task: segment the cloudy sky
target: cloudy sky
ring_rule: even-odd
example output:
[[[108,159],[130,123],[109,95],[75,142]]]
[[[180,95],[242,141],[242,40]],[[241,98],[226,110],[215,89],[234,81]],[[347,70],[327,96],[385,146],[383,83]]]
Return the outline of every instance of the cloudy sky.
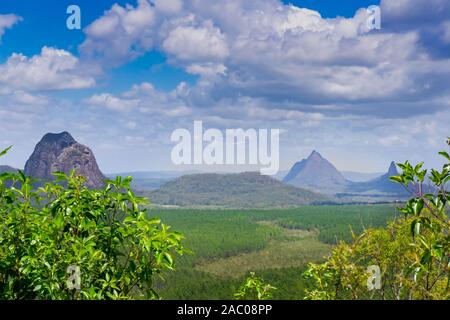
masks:
[[[281,128],[281,166],[284,170],[316,149],[340,169],[367,172],[385,171],[391,160],[426,161],[429,167],[439,164],[436,153],[444,147],[450,120],[450,0],[348,0],[344,1],[308,0],[289,1],[269,0],[199,0],[57,1],[51,0],[33,1],[1,0],[0,5],[0,148],[14,144],[13,150],[2,162],[21,168],[44,133],[68,131],[80,142],[92,148],[103,172],[186,169],[172,166],[170,158],[172,131],[178,128],[193,128],[193,120],[202,120],[208,128]],[[68,30],[66,9],[72,3],[81,7],[82,30]],[[381,9],[381,30],[370,30],[367,25],[369,5],[379,5]]]

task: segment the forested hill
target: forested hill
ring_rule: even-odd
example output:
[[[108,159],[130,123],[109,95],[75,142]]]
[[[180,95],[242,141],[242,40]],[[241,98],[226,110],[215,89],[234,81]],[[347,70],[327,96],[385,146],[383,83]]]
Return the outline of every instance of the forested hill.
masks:
[[[256,172],[246,172],[248,173],[230,174],[196,174],[183,176],[167,183],[157,190],[146,193],[152,202],[156,204],[186,206],[218,206],[240,208],[285,207],[327,202],[331,200],[327,197],[317,193],[291,186],[286,185],[279,181],[268,176],[264,176]]]

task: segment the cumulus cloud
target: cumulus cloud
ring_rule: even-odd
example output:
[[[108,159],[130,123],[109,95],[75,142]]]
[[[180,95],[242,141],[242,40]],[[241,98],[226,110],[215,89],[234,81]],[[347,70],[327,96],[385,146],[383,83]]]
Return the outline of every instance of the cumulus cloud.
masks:
[[[225,37],[218,28],[214,27],[211,21],[206,21],[201,27],[183,26],[179,26],[172,30],[164,41],[162,47],[167,54],[174,56],[177,60],[186,61],[223,61],[229,54],[227,43]]]
[[[103,60],[105,64],[114,66],[137,57],[153,47],[154,39],[155,35],[154,30],[154,25],[156,20],[154,7],[148,0],[138,0],[137,8],[129,5],[122,7],[116,4],[101,17],[88,26],[84,31],[87,37],[84,43],[80,45],[79,50],[84,57],[90,59],[95,59],[99,57]]]
[[[10,96],[12,100],[16,103],[24,105],[37,106],[43,106],[48,105],[50,99],[46,96],[38,94],[39,95],[34,95],[24,91],[15,91]]]
[[[418,45],[430,55],[436,58],[450,58],[450,44],[447,40],[447,27],[450,20],[450,2],[445,0],[417,0],[413,1],[409,0],[394,1],[390,0],[382,0],[381,5],[383,13],[383,22],[385,26],[391,30],[398,32],[414,32],[419,36]]]
[[[151,50],[160,50],[168,56],[170,63],[182,67],[186,72],[200,76],[198,83],[190,89],[185,98],[187,105],[193,107],[217,105],[221,101],[246,97],[266,100],[265,105],[278,103],[278,109],[297,107],[299,112],[308,112],[316,106],[333,104],[342,106],[341,111],[364,113],[374,116],[373,108],[363,108],[370,103],[388,103],[423,100],[449,95],[449,89],[441,84],[449,81],[450,57],[436,55],[450,43],[448,23],[450,16],[448,1],[440,0],[425,1],[385,0],[381,1],[383,30],[369,30],[367,26],[368,12],[363,7],[350,18],[325,19],[316,11],[284,4],[276,0],[264,0],[251,2],[242,0],[230,0],[225,3],[213,3],[209,0],[155,1],[140,0],[136,7],[115,5],[101,17],[85,29],[87,40],[79,47],[82,53],[93,53],[108,62],[121,63]],[[400,113],[395,110],[378,108],[377,113],[382,117]],[[424,32],[433,33],[432,44],[424,44]],[[436,30],[427,30],[428,25],[439,26]],[[344,107],[350,104],[354,107]]]
[[[5,30],[10,28],[20,21],[22,20],[22,18],[14,14],[5,14],[7,15],[0,14],[0,43],[3,35],[4,35],[5,31]]]
[[[181,0],[154,0],[155,7],[156,11],[168,15],[180,13],[183,7],[183,1]]]
[[[104,93],[94,95],[82,101],[86,104],[92,106],[105,108],[117,112],[132,112],[149,115],[156,115],[170,117],[179,117],[187,115],[191,113],[191,109],[180,99],[176,91],[169,93],[159,91],[154,88],[152,84],[145,82],[144,83],[133,85],[131,89],[125,92],[118,94]],[[126,126],[131,129],[129,125]]]
[[[449,19],[450,3],[446,0],[382,0],[380,5],[383,13],[383,18],[390,28],[401,29],[412,29],[416,30],[423,27],[430,26],[435,26]]]
[[[84,100],[85,103],[94,106],[99,106],[104,107],[111,110],[122,112],[127,111],[132,111],[130,110],[138,105],[138,101],[134,99],[124,99],[120,98],[108,93],[104,93],[102,94],[96,94],[89,98]]]
[[[407,143],[407,141],[397,135],[392,135],[394,136],[389,136],[383,137],[378,139],[378,143],[383,146],[388,147],[402,145],[406,145]]]
[[[0,83],[2,86],[1,92],[5,93],[17,90],[34,91],[60,90],[69,89],[79,89],[93,87],[96,81],[91,77],[87,75],[83,75],[80,69],[80,64],[78,59],[70,53],[66,51],[48,47],[43,47],[40,54],[28,58],[22,54],[15,53],[10,56],[5,63],[0,65]]]

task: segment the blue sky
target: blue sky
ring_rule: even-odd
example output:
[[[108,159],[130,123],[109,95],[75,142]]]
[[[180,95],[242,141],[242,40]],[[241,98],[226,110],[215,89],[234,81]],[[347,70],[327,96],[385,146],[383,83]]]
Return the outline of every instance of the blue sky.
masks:
[[[170,163],[170,133],[177,128],[192,127],[193,120],[203,120],[206,126],[217,128],[280,128],[283,132],[281,143],[281,163],[284,170],[315,149],[319,151],[340,169],[373,172],[386,170],[391,160],[425,160],[431,165],[439,164],[434,154],[442,148],[448,131],[443,123],[450,118],[450,93],[444,84],[450,80],[450,5],[445,0],[383,1],[350,0],[342,1],[309,0],[295,1],[262,0],[251,2],[243,0],[217,1],[164,0],[116,1],[25,1],[1,0],[0,8],[0,148],[13,143],[15,150],[2,161],[21,168],[37,142],[45,132],[70,131],[76,139],[92,148],[103,171],[110,172],[141,170],[180,170]],[[82,15],[82,30],[66,29],[66,7],[72,4],[80,5]],[[382,30],[367,30],[367,8],[371,5],[381,5]],[[242,170],[247,168],[226,168],[226,170]]]

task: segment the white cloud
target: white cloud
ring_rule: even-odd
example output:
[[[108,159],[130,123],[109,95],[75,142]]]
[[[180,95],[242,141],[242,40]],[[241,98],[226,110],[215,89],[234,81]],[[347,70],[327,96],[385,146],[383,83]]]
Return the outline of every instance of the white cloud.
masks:
[[[129,5],[122,7],[116,4],[101,17],[85,28],[86,38],[85,42],[80,45],[79,49],[81,53],[85,58],[94,59],[100,57],[103,62],[110,65],[116,65],[130,60],[140,55],[147,50],[151,49],[153,45],[155,33],[154,34],[155,11],[150,2],[146,0],[138,0],[138,4],[136,8]]]
[[[99,106],[104,107],[111,110],[122,112],[130,111],[138,105],[138,100],[132,99],[124,99],[120,98],[108,93],[103,93],[101,94],[97,94],[85,100],[84,99],[84,103],[94,106]]]
[[[192,64],[186,67],[186,71],[191,74],[200,75],[204,77],[209,77],[219,75],[226,75],[227,68],[222,64],[208,63],[198,63],[196,64]]]
[[[11,96],[12,100],[17,103],[25,105],[36,106],[41,106],[48,105],[49,101],[48,97],[47,97],[43,95],[33,95],[24,91],[15,91]]]
[[[170,31],[162,46],[165,52],[179,60],[184,61],[198,61],[207,62],[222,61],[228,57],[229,53],[228,46],[225,37],[218,28],[214,27],[212,21],[205,21],[200,27],[186,26],[180,26]]]
[[[230,0],[225,3],[213,3],[209,0],[158,1],[152,6],[148,0],[140,0],[136,7],[115,5],[86,29],[87,40],[79,47],[83,53],[91,53],[107,63],[118,64],[132,59],[150,50],[160,50],[168,56],[170,63],[183,68],[186,72],[200,76],[201,80],[184,94],[187,105],[204,107],[217,104],[222,100],[238,99],[242,97],[262,98],[274,104],[279,103],[278,109],[282,109],[287,101],[297,102],[297,106],[329,104],[359,104],[358,112],[362,113],[367,102],[391,103],[409,100],[422,100],[447,94],[450,89],[440,86],[441,81],[450,81],[450,77],[444,75],[450,63],[450,57],[435,59],[427,47],[422,45],[422,36],[413,27],[400,30],[388,27],[380,31],[367,30],[367,9],[359,9],[352,18],[324,19],[318,12],[285,4],[275,0],[248,1],[244,0]],[[414,16],[408,9],[413,5],[411,1],[383,0],[382,5],[382,18],[388,20],[395,17],[405,22],[412,17],[424,14],[422,8],[427,5],[425,0],[421,0],[413,6]],[[431,15],[439,16],[439,21],[444,21],[443,16],[450,20],[450,12],[446,12],[447,2],[440,0],[432,0]],[[443,43],[448,38],[446,25],[442,25],[439,37]],[[379,116],[393,114],[392,109],[380,110]],[[308,107],[296,111],[308,112]],[[367,114],[374,114],[369,107]],[[348,111],[357,108],[342,108]],[[440,79],[439,83],[429,79]]]
[[[128,91],[123,93],[122,95],[127,98],[138,98],[144,96],[153,96],[158,94],[158,92],[157,92],[152,84],[147,82],[142,82],[144,83],[133,85],[131,89]]]
[[[401,145],[407,145],[407,141],[399,136],[397,135],[392,135],[394,136],[389,136],[383,137],[378,139],[378,141],[381,145],[385,147],[389,147]]]
[[[189,107],[182,105],[172,109],[166,110],[163,111],[164,115],[168,116],[169,117],[182,117],[193,114],[192,113],[192,111]]]
[[[0,65],[0,84],[3,86],[2,91],[4,93],[18,90],[35,91],[74,89],[88,88],[94,86],[95,80],[91,77],[81,73],[79,60],[69,52],[48,47],[43,47],[40,54],[34,56],[29,58],[21,54],[13,53],[4,64]]]
[[[380,5],[385,19],[389,22],[397,21],[398,26],[402,27],[417,28],[429,24],[437,24],[448,17],[450,7],[450,3],[446,0],[382,0]]]
[[[3,35],[4,35],[5,31],[5,30],[10,28],[20,21],[22,20],[22,18],[14,14],[5,14],[7,15],[0,14],[0,43]]]
[[[183,7],[183,1],[181,0],[154,0],[156,10],[164,14],[170,15],[171,14],[175,14],[180,13]]]
[[[165,116],[168,117],[181,117],[190,114],[191,110],[178,96],[176,92],[168,93],[156,90],[151,83],[145,82],[137,85],[133,85],[131,89],[125,92],[118,94],[104,93],[94,95],[82,101],[86,104],[92,106],[101,107],[118,112],[128,112],[132,111],[141,113],[141,114]],[[129,122],[125,125],[132,130],[131,126],[134,126],[135,122]]]

